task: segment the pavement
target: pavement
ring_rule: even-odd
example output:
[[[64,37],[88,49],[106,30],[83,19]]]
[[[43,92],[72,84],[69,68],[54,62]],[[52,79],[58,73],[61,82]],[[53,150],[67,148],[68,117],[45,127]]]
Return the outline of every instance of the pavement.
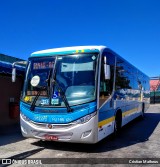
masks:
[[[20,126],[19,124],[15,124],[13,125],[6,126],[4,127],[0,127],[0,158],[20,158],[21,156],[21,159],[26,158],[31,155],[37,152],[37,149],[42,148],[33,145],[30,143],[33,143],[37,141],[37,139],[28,139],[23,137],[21,133]]]
[[[159,158],[160,152],[159,148],[160,144],[159,138],[160,134],[160,104],[156,104],[150,106],[149,110],[147,111],[145,119],[143,121],[137,120],[134,121],[128,125],[124,127],[122,132],[116,139],[112,140],[109,138],[107,138],[97,144],[93,145],[86,145],[69,143],[47,142],[42,142],[38,139],[26,138],[23,137],[20,130],[20,125],[18,124],[6,127],[0,127],[0,165],[2,157],[3,158],[15,159],[34,158],[51,158],[49,159],[58,158],[94,158],[103,157],[114,158],[112,157],[121,158],[149,158],[147,157],[155,158]]]
[[[24,139],[21,134],[20,130],[20,126],[18,123],[16,124],[4,126],[0,126],[0,146],[5,145],[16,142],[20,140],[23,140]]]

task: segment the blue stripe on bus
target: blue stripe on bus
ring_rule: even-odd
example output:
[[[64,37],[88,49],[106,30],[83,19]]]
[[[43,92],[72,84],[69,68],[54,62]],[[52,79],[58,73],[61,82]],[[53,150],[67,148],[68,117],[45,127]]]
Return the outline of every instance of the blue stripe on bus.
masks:
[[[52,108],[52,110],[55,110],[60,111],[57,113],[51,113],[37,112],[35,107],[35,111],[33,112],[32,113],[29,109],[30,106],[25,104],[26,103],[21,102],[20,105],[20,109],[22,113],[32,121],[36,122],[47,123],[57,123],[64,124],[72,122],[82,117],[95,111],[96,111],[97,105],[96,107],[96,102],[92,102],[87,105],[89,107],[86,107],[86,104],[80,105],[77,107],[72,107],[74,110],[74,112],[68,113],[66,112],[60,113],[61,110],[62,112],[62,108]],[[51,110],[51,108],[42,108],[46,110]],[[27,106],[29,107],[26,107]]]
[[[113,117],[114,115],[115,110],[113,109],[110,110],[102,111],[99,112],[99,117],[98,122],[100,122],[106,119]]]
[[[118,109],[109,109],[109,103],[105,103],[107,104],[104,104],[104,107],[103,105],[101,109],[100,107],[99,114],[98,122],[105,121],[103,120],[109,119],[113,117],[114,117],[115,111]],[[129,115],[126,113],[135,113],[133,112],[138,111],[138,109],[139,103],[134,103],[126,106],[122,106],[121,108],[122,112],[122,116]]]

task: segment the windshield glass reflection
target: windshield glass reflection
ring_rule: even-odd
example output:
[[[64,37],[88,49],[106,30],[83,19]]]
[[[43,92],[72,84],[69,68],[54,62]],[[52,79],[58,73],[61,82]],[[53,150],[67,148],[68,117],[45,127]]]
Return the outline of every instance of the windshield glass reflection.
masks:
[[[97,55],[93,54],[78,54],[80,55],[64,56],[58,56],[55,68],[56,72],[54,77],[65,94],[70,105],[74,105],[83,103],[91,101],[95,99],[96,73]],[[61,99],[60,92],[56,89],[58,88],[54,86],[52,106],[53,105],[63,106],[64,105]]]
[[[37,94],[38,87],[46,87],[46,90],[42,89],[40,95],[37,100],[35,106],[48,106],[65,107],[64,99],[62,97],[62,92],[63,92],[70,106],[84,103],[89,102],[95,100],[96,96],[96,78],[97,58],[98,54],[77,54],[75,55],[56,56],[56,64],[54,64],[55,61],[55,57],[47,58],[33,58],[29,60],[29,63],[25,81],[23,94],[22,99],[24,101],[31,104]],[[52,83],[53,79],[54,79],[62,90],[60,92],[59,88]]]

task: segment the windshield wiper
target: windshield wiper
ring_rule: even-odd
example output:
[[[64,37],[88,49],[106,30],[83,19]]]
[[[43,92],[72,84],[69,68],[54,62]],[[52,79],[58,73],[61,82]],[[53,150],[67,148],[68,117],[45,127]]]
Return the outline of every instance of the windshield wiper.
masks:
[[[57,81],[53,79],[54,80],[52,80],[54,85],[57,86],[57,87],[60,92],[60,94],[63,100],[68,112],[72,112],[73,110],[69,105],[68,101],[64,92],[58,83],[59,82],[55,82]]]
[[[47,80],[46,78],[47,86],[48,97],[50,97],[50,88],[51,84],[50,83],[52,75],[52,69],[50,69],[48,76]]]
[[[52,74],[52,70],[50,70],[48,76],[47,81],[46,79],[47,84],[47,88],[46,86],[42,86],[36,87],[39,89],[37,94],[32,103],[30,109],[32,111],[34,111],[36,102],[38,99],[41,93],[41,91],[46,90],[47,90],[48,94],[49,97],[50,95],[50,79]]]
[[[41,86],[37,87],[39,89],[36,96],[35,97],[31,105],[30,110],[33,111],[34,111],[36,102],[38,99],[41,93],[41,91],[46,90],[46,87],[45,86],[41,87],[43,86],[39,87]]]
[[[64,92],[58,83],[55,79],[56,78],[56,74],[57,70],[56,71],[56,66],[58,59],[57,57],[56,57],[53,69],[52,77],[52,81],[53,85],[57,86],[57,87],[60,92],[60,94],[66,107],[68,112],[72,112],[73,110],[69,105],[68,101]],[[54,92],[54,88],[53,87],[52,92]]]

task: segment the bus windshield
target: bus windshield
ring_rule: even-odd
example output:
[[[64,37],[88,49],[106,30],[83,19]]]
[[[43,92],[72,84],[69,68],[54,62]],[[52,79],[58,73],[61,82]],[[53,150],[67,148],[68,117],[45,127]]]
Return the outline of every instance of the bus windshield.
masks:
[[[47,58],[30,58],[29,60],[24,87],[22,99],[25,102],[31,104],[39,91],[41,91],[39,96],[35,104],[37,106],[48,107],[46,106],[59,107],[66,107],[63,98],[62,94],[65,95],[69,105],[70,106],[86,103],[95,100],[96,96],[96,77],[97,65],[98,59],[97,61],[98,54],[91,53],[83,54],[69,55],[59,56]],[[55,85],[52,81],[56,81]],[[39,89],[43,87],[43,89]]]

